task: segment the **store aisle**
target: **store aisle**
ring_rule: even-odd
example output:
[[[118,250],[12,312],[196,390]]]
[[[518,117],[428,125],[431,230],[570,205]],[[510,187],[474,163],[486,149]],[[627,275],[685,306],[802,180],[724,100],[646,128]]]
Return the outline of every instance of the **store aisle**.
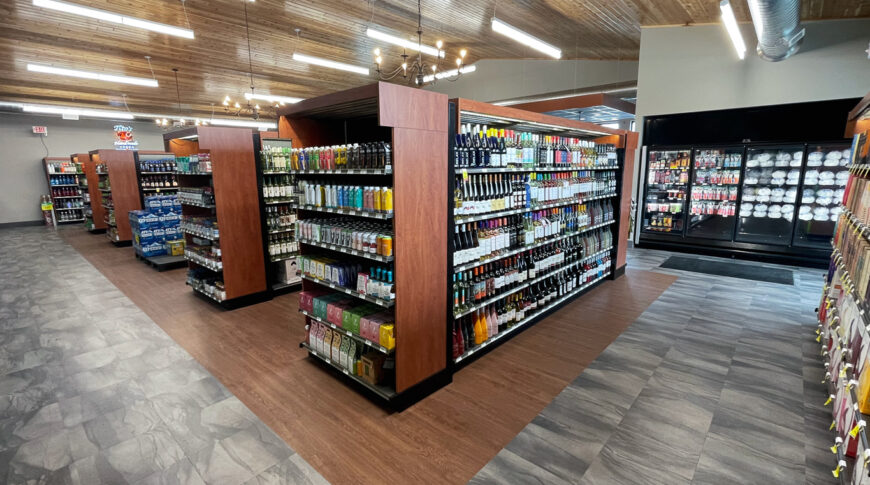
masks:
[[[812,335],[816,325],[814,314],[822,286],[822,271],[794,268],[794,286],[766,283],[658,268],[671,252],[632,249],[628,267],[671,274],[680,277],[655,302],[471,481],[477,483],[679,484],[684,483],[720,484],[724,483],[763,484],[832,483],[833,457],[827,449],[834,437],[827,430],[831,420],[830,410],[822,406],[826,395],[822,380],[824,373]],[[756,263],[759,271],[775,266]]]
[[[139,483],[220,484],[326,483],[319,474],[89,263],[53,231],[39,227],[0,230],[0,481],[8,484],[29,483],[100,484]]]

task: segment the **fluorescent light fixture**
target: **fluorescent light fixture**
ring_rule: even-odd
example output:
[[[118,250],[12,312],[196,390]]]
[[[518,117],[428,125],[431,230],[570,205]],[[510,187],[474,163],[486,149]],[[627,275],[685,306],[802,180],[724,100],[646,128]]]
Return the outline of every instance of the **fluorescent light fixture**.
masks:
[[[465,74],[477,71],[476,70],[476,65],[469,65],[471,66],[466,66],[459,69],[455,69],[439,72],[433,75],[428,75],[424,76],[423,81],[426,82],[430,82],[436,79],[441,79],[458,75],[460,73]]]
[[[366,31],[366,35],[369,37],[399,46],[414,51],[419,51],[425,54],[434,56],[444,58],[446,54],[438,48],[426,45],[421,45],[412,40],[407,40],[369,28]]]
[[[156,32],[191,39],[195,38],[192,30],[122,15],[102,10],[90,8],[55,0],[33,0],[33,5],[100,20],[139,28]]]
[[[274,122],[254,121],[235,120],[219,118],[215,118],[208,121],[210,125],[217,126],[242,127],[264,129],[273,129],[277,128],[277,124]]]
[[[369,75],[370,73],[368,68],[361,67],[311,56],[295,53],[292,56],[293,60],[317,65],[330,68],[352,72],[364,75]]]
[[[545,42],[493,17],[491,23],[493,30],[511,38],[516,41],[550,56],[556,59],[561,59],[561,50],[554,46]]]
[[[291,104],[296,103],[303,100],[305,98],[287,97],[283,96],[265,95],[253,94],[249,93],[245,93],[245,98],[249,100],[253,99],[267,101],[273,103],[287,103]]]
[[[21,108],[24,112],[42,114],[57,114],[71,116],[80,116],[101,118],[122,119],[131,120],[135,118],[131,113],[115,111],[88,109],[65,107],[59,107],[32,105],[25,105]]]
[[[746,51],[746,47],[740,31],[729,0],[721,0],[720,4],[720,8],[722,15],[722,20],[730,37],[738,56],[741,60],[745,58]]]
[[[60,68],[37,64],[27,64],[27,71],[46,73],[51,74],[110,82],[130,84],[151,87],[158,87],[158,81],[154,79],[97,73],[70,69]]]

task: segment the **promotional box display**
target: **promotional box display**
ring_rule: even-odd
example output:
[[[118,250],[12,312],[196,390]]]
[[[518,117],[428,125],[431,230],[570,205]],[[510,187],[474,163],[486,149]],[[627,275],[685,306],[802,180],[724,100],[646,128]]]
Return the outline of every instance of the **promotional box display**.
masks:
[[[176,195],[153,195],[144,198],[144,204],[145,210],[129,212],[129,217],[133,238],[132,242],[137,253],[145,257],[150,257],[170,254],[174,255],[183,254],[184,241],[179,228],[181,207]]]

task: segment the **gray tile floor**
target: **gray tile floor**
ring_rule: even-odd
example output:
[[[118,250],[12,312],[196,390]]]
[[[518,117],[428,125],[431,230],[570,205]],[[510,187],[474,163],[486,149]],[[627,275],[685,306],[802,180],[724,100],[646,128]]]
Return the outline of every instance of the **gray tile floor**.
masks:
[[[818,345],[813,341],[814,311],[821,293],[822,271],[795,268],[795,286],[781,285],[657,268],[672,252],[631,250],[628,267],[677,275],[679,279],[658,299],[474,478],[471,483],[550,484],[789,484],[834,484],[830,471],[836,463],[828,449],[834,437],[827,430],[831,420],[830,410],[824,407],[823,369],[818,357]],[[759,272],[773,265],[757,264]]]
[[[7,484],[275,484],[326,483],[322,477],[80,255],[52,231],[41,228],[0,229],[0,482]]]

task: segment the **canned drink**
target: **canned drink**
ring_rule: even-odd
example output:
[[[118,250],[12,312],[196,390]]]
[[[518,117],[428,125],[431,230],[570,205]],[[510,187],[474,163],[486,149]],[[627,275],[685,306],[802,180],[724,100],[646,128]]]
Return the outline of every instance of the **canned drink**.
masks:
[[[388,257],[393,255],[392,237],[388,236],[382,236],[382,250],[381,255]]]

